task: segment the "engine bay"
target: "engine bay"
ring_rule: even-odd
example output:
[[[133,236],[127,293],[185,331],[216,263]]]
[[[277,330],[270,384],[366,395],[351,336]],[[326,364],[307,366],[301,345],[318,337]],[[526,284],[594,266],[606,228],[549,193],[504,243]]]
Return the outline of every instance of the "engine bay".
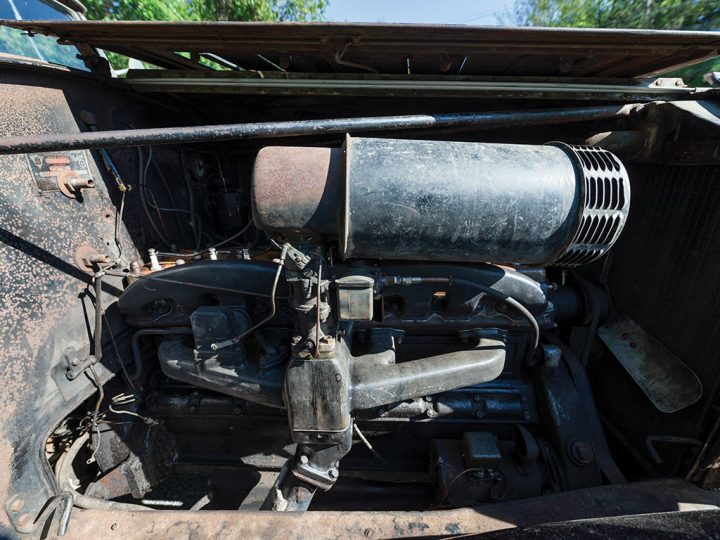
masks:
[[[103,262],[93,263],[98,289],[106,275],[124,278],[128,284],[116,306],[132,329],[132,366],[124,371],[135,392],[112,395],[108,408],[91,414],[89,434],[76,440],[58,471],[60,485],[73,486],[72,456],[91,447],[98,470],[82,495],[122,501],[131,497],[163,507],[156,493],[187,475],[206,478],[206,492],[195,501],[171,499],[183,506],[237,504],[240,508],[291,511],[319,508],[428,509],[518,499],[603,484],[604,478],[623,480],[607,446],[592,403],[577,387],[582,364],[558,337],[540,338],[595,309],[605,318],[609,303],[602,288],[571,276],[570,270],[603,256],[620,235],[630,207],[630,181],[621,160],[605,149],[556,143],[543,146],[347,137],[341,148],[263,147],[253,162],[249,187],[251,207],[240,205],[216,154],[181,150],[192,182],[222,179],[223,189],[213,194],[218,221],[235,233],[205,249],[149,249],[147,259],[133,260],[126,274]],[[241,442],[267,432],[273,452]],[[250,486],[244,499],[240,489],[228,491],[228,476]],[[222,428],[207,433],[206,422]],[[197,449],[197,436],[209,447]]]
[[[255,71],[193,75],[150,69],[113,83],[21,65],[8,70],[0,86],[6,99],[5,124],[19,127],[0,139],[0,188],[4,188],[8,322],[6,349],[16,355],[4,375],[13,460],[7,514],[18,532],[35,532],[51,510],[66,528],[70,515],[110,515],[114,523],[145,510],[185,523],[214,511],[240,516],[331,516],[348,536],[452,535],[476,532],[479,525],[465,510],[515,523],[542,523],[545,515],[574,519],[716,503],[713,442],[717,400],[715,291],[719,112],[710,88],[702,100],[676,83],[659,82],[653,93],[617,80],[602,100],[559,82],[539,89],[501,90],[480,100],[458,93],[439,99],[418,75],[412,95],[308,94],[309,90],[271,90],[276,81],[298,82],[292,72],[269,77],[268,93],[237,96],[234,84],[256,76]],[[336,73],[330,80],[360,80],[358,73]],[[398,525],[390,533],[367,516]],[[365,83],[385,81],[371,73]]]

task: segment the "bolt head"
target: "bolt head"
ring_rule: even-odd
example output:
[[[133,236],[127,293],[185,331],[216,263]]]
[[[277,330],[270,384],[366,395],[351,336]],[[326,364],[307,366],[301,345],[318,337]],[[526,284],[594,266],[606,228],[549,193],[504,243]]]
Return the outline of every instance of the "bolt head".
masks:
[[[299,460],[301,464],[306,465],[309,463],[309,459],[308,456],[304,455],[301,455]]]
[[[591,445],[584,441],[575,441],[570,445],[569,452],[571,459],[579,465],[588,465],[594,461],[594,451]]]

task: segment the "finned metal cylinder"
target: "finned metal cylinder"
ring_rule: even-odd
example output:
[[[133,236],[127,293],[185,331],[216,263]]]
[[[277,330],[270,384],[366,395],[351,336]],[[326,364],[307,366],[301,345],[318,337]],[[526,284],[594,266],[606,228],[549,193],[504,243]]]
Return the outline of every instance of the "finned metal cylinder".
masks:
[[[521,145],[361,138],[347,137],[344,149],[274,147],[263,148],[256,159],[253,180],[253,214],[257,228],[291,235],[336,237],[343,257],[352,258],[510,263],[569,266],[587,263],[605,253],[619,236],[627,216],[631,189],[625,168],[616,156],[604,149],[555,143],[544,145]]]

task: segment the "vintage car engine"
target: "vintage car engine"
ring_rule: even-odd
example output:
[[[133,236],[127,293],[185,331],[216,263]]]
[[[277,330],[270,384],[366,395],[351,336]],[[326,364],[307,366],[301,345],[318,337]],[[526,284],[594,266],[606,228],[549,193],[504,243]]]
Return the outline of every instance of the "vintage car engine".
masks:
[[[575,408],[577,396],[559,364],[559,346],[540,342],[540,333],[582,312],[588,291],[547,279],[545,267],[572,268],[602,256],[620,235],[631,203],[627,170],[614,154],[599,148],[553,143],[541,146],[347,137],[343,148],[264,147],[256,157],[252,179],[252,215],[255,228],[268,234],[272,245],[265,256],[253,258],[209,250],[207,260],[194,260],[196,254],[151,254],[151,268],[129,274],[133,282],[120,297],[119,308],[128,324],[138,328],[133,347],[139,350],[141,336],[160,336],[156,357],[167,378],[284,412],[295,448],[263,503],[263,509],[307,510],[315,492],[331,489],[338,479],[342,459],[352,448],[354,433],[367,440],[359,426],[366,423],[370,432],[389,422],[412,423],[426,419],[443,419],[463,433],[459,439],[434,437],[428,447],[431,475],[441,504],[513,498],[601,482],[602,464],[596,459],[592,431]],[[136,352],[137,375],[144,369],[140,351]],[[468,470],[474,482],[456,482]]]
[[[289,540],[425,538],[718,537],[720,505],[720,249],[720,39],[711,2],[642,2],[642,24],[669,24],[694,30],[556,28],[524,27],[295,21],[320,13],[329,2],[222,2],[222,21],[207,22],[195,2],[176,2],[161,14],[174,20],[104,20],[148,9],[137,2],[95,2],[86,13],[78,0],[22,0],[0,10],[0,266],[3,325],[0,378],[0,538],[273,538]],[[284,22],[244,22],[271,14]],[[514,17],[534,7],[518,0]]]

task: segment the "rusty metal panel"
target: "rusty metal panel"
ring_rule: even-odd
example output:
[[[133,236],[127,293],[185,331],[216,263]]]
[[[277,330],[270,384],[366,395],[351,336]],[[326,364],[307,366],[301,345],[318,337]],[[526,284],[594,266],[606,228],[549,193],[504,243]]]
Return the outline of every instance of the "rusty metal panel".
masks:
[[[357,72],[361,73],[511,76],[549,76],[633,78],[661,72],[719,55],[720,33],[601,29],[566,29],[374,24],[196,22],[102,21],[2,21],[9,26],[41,34],[57,36],[65,43],[85,44],[138,58],[165,68],[206,70],[199,62],[201,55],[227,66],[251,70],[301,72]],[[178,52],[191,53],[191,59],[181,56]]]
[[[269,230],[287,230],[328,233],[335,233],[338,227],[336,206],[338,200],[342,195],[343,183],[344,150],[339,148],[285,147],[265,147],[259,153],[254,165],[252,189],[253,209],[254,219],[257,226]]]
[[[185,538],[212,539],[230,536],[240,538],[269,538],[301,540],[319,540],[341,538],[367,540],[391,538],[428,537],[456,537],[467,534],[478,534],[517,527],[570,520],[640,514],[662,511],[684,511],[717,508],[720,498],[717,492],[704,490],[682,480],[668,480],[599,487],[517,501],[498,503],[478,507],[417,512],[321,512],[289,513],[218,511],[190,512],[186,511],[126,512],[95,510],[75,510],[68,530],[67,539],[108,538],[163,539]]]
[[[59,155],[69,156],[67,151],[54,156],[54,166],[70,166],[98,183],[81,198],[67,197],[59,191],[39,192],[31,166],[43,170],[43,163],[30,165],[25,155],[0,157],[0,272],[3,276],[0,309],[4,321],[0,339],[2,350],[0,376],[0,538],[15,537],[13,531],[35,531],[45,523],[35,518],[59,495],[53,474],[44,454],[48,435],[63,418],[96,390],[87,377],[67,379],[65,353],[72,351],[85,357],[89,351],[87,321],[95,313],[91,285],[92,277],[79,264],[87,248],[119,258],[115,237],[115,223],[121,195],[114,180],[102,174],[94,153],[80,150],[74,160],[57,160]],[[96,111],[101,127],[114,125],[113,111],[121,110],[120,118],[135,123],[150,113],[105,87],[100,87],[85,78],[49,72],[35,72],[6,68],[0,77],[0,121],[6,134],[78,132],[77,113],[82,110]],[[139,255],[132,240],[140,224],[138,204],[130,198],[116,238],[123,244],[122,264]],[[109,337],[102,344],[107,353],[96,367],[101,382],[106,380],[120,367]],[[105,316],[121,355],[129,353],[129,334],[111,311]],[[139,166],[131,153],[115,152],[114,157],[121,171],[133,172]],[[112,277],[102,283],[105,302],[112,302],[120,293],[121,281]]]

